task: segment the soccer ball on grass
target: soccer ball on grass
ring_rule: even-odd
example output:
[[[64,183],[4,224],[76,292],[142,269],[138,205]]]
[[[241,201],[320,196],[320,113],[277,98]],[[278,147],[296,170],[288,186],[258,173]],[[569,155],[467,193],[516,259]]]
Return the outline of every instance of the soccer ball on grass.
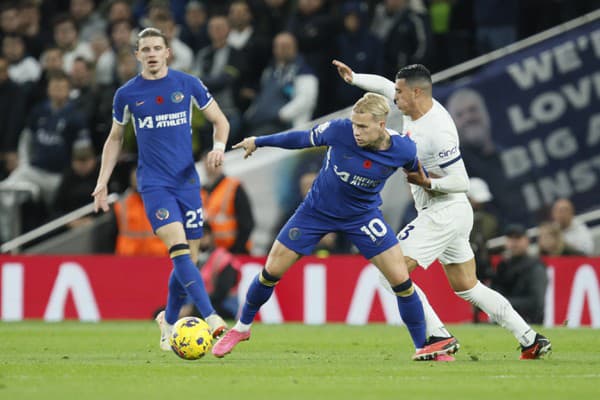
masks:
[[[212,337],[209,326],[204,320],[196,317],[185,317],[180,319],[174,324],[172,333],[170,337],[170,345],[175,354],[181,358],[188,360],[196,360],[201,358],[210,350],[212,343]]]

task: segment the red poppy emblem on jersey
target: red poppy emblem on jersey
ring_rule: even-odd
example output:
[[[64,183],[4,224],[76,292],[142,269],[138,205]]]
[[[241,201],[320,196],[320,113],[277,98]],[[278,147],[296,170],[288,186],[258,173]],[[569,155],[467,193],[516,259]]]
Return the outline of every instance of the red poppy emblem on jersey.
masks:
[[[366,169],[370,169],[372,165],[372,162],[369,160],[365,160],[363,163],[363,167]]]
[[[157,96],[156,99],[156,103],[159,104],[163,104],[164,100],[165,99],[161,96]]]

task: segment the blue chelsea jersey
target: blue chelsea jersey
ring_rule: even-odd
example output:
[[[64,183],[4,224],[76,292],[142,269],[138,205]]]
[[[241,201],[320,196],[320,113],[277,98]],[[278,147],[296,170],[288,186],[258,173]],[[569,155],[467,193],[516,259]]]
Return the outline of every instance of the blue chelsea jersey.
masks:
[[[417,166],[417,160],[416,145],[409,137],[388,129],[391,136],[391,145],[386,151],[365,149],[358,146],[353,136],[352,124],[349,119],[338,119],[321,124],[313,128],[310,132],[311,143],[315,146],[329,146],[320,172],[307,196],[306,201],[312,208],[331,217],[341,218],[352,217],[377,208],[382,204],[380,193],[387,179],[399,168],[404,167],[410,170],[415,170]]]
[[[191,116],[193,103],[202,110],[209,106],[213,99],[204,84],[197,78],[185,73],[169,69],[166,77],[155,80],[148,80],[139,75],[129,81],[117,90],[113,103],[113,119],[122,126],[132,118],[138,146],[138,166],[137,177],[140,192],[152,187],[165,187],[186,189],[200,187],[199,177],[196,171],[192,151]]]

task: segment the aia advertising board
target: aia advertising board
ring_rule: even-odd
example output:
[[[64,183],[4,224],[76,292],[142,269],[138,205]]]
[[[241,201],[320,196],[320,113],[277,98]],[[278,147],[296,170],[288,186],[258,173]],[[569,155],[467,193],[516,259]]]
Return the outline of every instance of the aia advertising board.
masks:
[[[171,266],[169,258],[96,256],[0,256],[0,316],[3,321],[16,321],[26,319],[42,319],[48,321],[71,319],[90,321],[125,319],[151,319],[157,310],[164,306]],[[274,296],[261,309],[259,319],[266,323],[300,322],[314,324],[332,322],[354,324],[381,322],[401,324],[394,296],[382,287],[378,271],[361,256],[334,256],[326,258],[304,257],[292,268],[277,287]],[[573,257],[546,259],[549,281],[546,297],[546,314],[545,325],[590,326],[600,328],[600,258]],[[472,321],[472,306],[453,294],[440,265],[433,265],[426,271],[418,269],[411,276],[428,295],[430,303],[447,324]],[[265,258],[241,257],[243,266],[239,292],[241,300],[254,276],[263,268]]]

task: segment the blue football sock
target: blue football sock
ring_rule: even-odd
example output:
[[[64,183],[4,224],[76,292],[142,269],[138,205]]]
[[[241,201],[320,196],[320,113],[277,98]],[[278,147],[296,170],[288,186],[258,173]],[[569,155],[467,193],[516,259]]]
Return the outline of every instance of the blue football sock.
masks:
[[[269,275],[264,269],[254,278],[246,294],[246,300],[242,310],[240,321],[245,324],[251,324],[260,308],[264,303],[268,301],[274,290],[274,286],[278,283],[279,279]]]
[[[186,292],[191,298],[203,318],[207,317],[215,312],[205,288],[200,272],[193,263],[189,253],[175,256],[174,258],[172,253],[171,255],[174,266],[174,274]]]
[[[424,313],[422,303],[415,289],[410,278],[408,280],[392,288],[396,294],[399,311],[402,319],[406,325],[416,348],[423,348],[426,342],[426,327]]]
[[[177,320],[181,309],[187,297],[187,293],[183,287],[179,282],[173,270],[169,278],[167,304],[165,311],[165,319],[168,324],[174,324]]]

